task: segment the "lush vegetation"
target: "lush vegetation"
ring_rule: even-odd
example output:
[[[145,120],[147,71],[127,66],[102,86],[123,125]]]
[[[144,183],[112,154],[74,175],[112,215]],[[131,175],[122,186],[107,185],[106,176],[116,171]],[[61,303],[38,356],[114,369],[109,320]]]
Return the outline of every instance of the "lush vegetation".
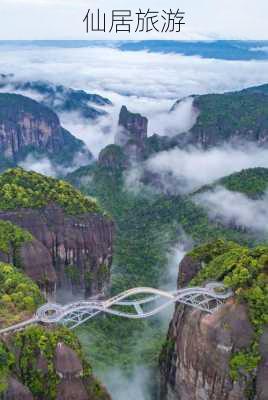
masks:
[[[0,220],[0,249],[3,253],[8,254],[11,250],[13,254],[13,258],[16,258],[16,254],[20,247],[24,242],[31,241],[33,238],[31,234],[27,231],[15,225],[8,221]]]
[[[226,286],[232,288],[236,296],[237,301],[243,302],[247,304],[250,319],[255,331],[255,337],[250,348],[233,354],[230,365],[231,376],[233,380],[237,380],[241,374],[251,373],[253,386],[253,381],[255,370],[261,358],[259,351],[259,340],[265,326],[268,322],[268,246],[260,246],[250,249],[231,242],[226,242],[220,240],[195,249],[188,255],[204,263],[204,267],[191,282],[192,285],[199,285],[207,280],[211,280],[223,281]]]
[[[60,378],[56,370],[55,363],[55,351],[58,343],[64,343],[75,351],[82,362],[83,370],[81,377],[87,389],[89,396],[92,400],[103,400],[107,399],[107,394],[97,380],[93,377],[91,367],[84,357],[77,336],[65,327],[58,327],[54,329],[48,329],[38,325],[34,325],[14,334],[6,341],[0,342],[0,395],[6,390],[8,378],[11,375],[17,377],[19,381],[26,385],[30,390],[35,398],[56,400],[56,391]],[[0,263],[0,328],[9,326],[32,317],[34,312],[45,300],[37,285],[11,265]]]
[[[20,208],[41,208],[51,203],[55,203],[62,207],[68,214],[75,215],[86,213],[102,213],[101,209],[97,202],[93,199],[85,196],[66,182],[48,177],[42,175],[34,172],[27,172],[20,168],[8,170],[0,176],[0,210],[12,210]]]
[[[81,377],[87,389],[89,397],[93,400],[103,400],[107,398],[107,394],[97,380],[93,377],[91,367],[84,357],[81,348],[81,346],[75,334],[66,328],[62,327],[58,327],[54,329],[48,329],[37,325],[29,327],[24,330],[13,335],[10,341],[8,350],[3,344],[0,344],[0,368],[1,374],[0,389],[0,393],[5,390],[7,378],[10,373],[17,376],[20,381],[28,387],[35,398],[55,400],[57,392],[57,385],[61,380],[56,370],[55,361],[56,345],[61,343],[66,345],[75,351],[82,363],[83,371]],[[14,356],[19,354],[19,358]]]
[[[71,176],[73,182],[81,184],[80,188],[88,194],[97,196],[103,207],[106,207],[116,222],[116,239],[114,251],[114,259],[112,279],[112,294],[136,286],[153,286],[158,287],[166,269],[162,267],[167,264],[167,255],[172,245],[176,241],[179,230],[177,223],[171,218],[170,209],[163,203],[157,204],[155,199],[144,196],[137,196],[124,189],[121,172],[116,167],[112,174],[110,168],[91,167],[83,168],[76,174]],[[103,371],[120,366],[127,373],[132,371],[135,365],[139,365],[143,363],[147,365],[156,365],[158,356],[164,336],[165,328],[157,321],[140,321],[120,320],[120,325],[116,317],[107,316],[93,320],[86,326],[82,326],[78,331],[80,339],[84,345],[84,350],[92,361],[94,368]]]
[[[258,167],[260,168],[256,168],[246,169],[241,171],[230,175],[219,180],[212,185],[208,185],[203,187],[196,192],[197,193],[203,192],[212,189],[218,185],[224,186],[228,190],[242,193],[253,199],[260,198],[268,189],[268,169]]]
[[[249,197],[253,198],[257,198],[263,195],[267,191],[268,187],[268,169],[264,168],[251,168],[253,169],[242,170],[241,172],[235,173],[227,177],[221,179],[218,183],[224,186],[229,190],[243,193]]]
[[[0,263],[0,327],[3,328],[15,324],[31,317],[35,310],[45,301],[37,285],[11,265],[3,263]],[[14,364],[15,360],[15,356],[0,341],[0,393],[6,389],[7,383],[7,379]],[[6,234],[10,234],[8,230]]]
[[[7,386],[7,382],[10,372],[12,366],[14,365],[15,359],[14,355],[8,351],[8,350],[4,345],[4,344],[0,342],[0,395],[6,390]]]
[[[204,129],[208,129],[213,126],[216,130],[213,134],[219,135],[219,139],[227,139],[232,135],[235,130],[244,131],[254,130],[256,139],[259,130],[267,125],[268,119],[268,96],[262,93],[235,92],[237,93],[215,94],[211,94],[200,96],[195,99],[195,104],[201,111],[196,124],[193,130],[201,128]]]
[[[82,168],[69,176],[70,181],[81,189],[84,193],[96,196],[103,207],[109,211],[116,223],[116,240],[114,248],[114,258],[112,280],[112,292],[116,293],[137,286],[145,286],[158,287],[167,283],[168,277],[167,271],[168,257],[172,250],[179,242],[184,240],[185,233],[191,237],[195,243],[203,243],[218,237],[223,237],[228,240],[236,240],[245,245],[254,239],[246,233],[233,230],[211,223],[204,211],[193,203],[190,197],[169,196],[157,195],[144,188],[136,194],[124,185],[124,177],[122,168],[107,166],[105,162],[100,164]],[[78,330],[79,336],[89,357],[96,368],[102,371],[118,366],[128,373],[137,365],[156,366],[158,354],[165,338],[167,326],[162,324],[158,320],[134,321],[121,320],[118,324],[118,318],[107,316],[91,321],[87,326],[83,326]],[[118,157],[113,153],[112,160],[122,166],[122,156]],[[176,286],[175,279],[172,288]]]
[[[40,326],[33,326],[20,333],[17,333],[13,340],[14,350],[21,352],[20,357],[20,371],[23,382],[31,391],[35,397],[39,397],[52,399],[56,399],[56,386],[60,380],[56,372],[54,364],[54,360],[57,343],[61,342],[69,346],[79,353],[80,356],[82,356],[80,349],[79,343],[75,335],[67,329],[62,327],[54,330],[46,330]],[[47,373],[39,369],[37,365],[37,361],[40,356],[43,356],[47,363]],[[88,374],[91,372],[89,367],[85,368],[85,373]]]
[[[37,285],[11,265],[3,263],[0,263],[0,324],[1,328],[14,324],[30,317],[36,309],[39,306],[45,301]]]

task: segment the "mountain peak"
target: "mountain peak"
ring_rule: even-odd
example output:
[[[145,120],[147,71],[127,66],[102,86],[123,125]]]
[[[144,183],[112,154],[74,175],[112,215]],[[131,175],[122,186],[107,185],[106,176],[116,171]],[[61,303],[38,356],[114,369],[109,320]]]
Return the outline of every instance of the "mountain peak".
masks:
[[[115,140],[117,145],[123,146],[127,144],[130,140],[135,142],[140,145],[147,137],[148,125],[148,119],[140,114],[138,113],[131,113],[124,104],[121,109],[119,116],[119,131],[117,136]]]

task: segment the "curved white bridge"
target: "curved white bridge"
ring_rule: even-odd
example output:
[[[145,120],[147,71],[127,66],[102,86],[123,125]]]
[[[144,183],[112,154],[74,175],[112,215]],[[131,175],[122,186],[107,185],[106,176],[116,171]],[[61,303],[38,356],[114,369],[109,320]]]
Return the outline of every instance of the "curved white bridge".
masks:
[[[36,314],[31,320],[0,330],[0,333],[21,329],[30,324],[41,322],[39,323],[54,324],[59,323],[67,325],[71,330],[102,312],[122,317],[136,319],[146,318],[155,315],[168,306],[173,303],[179,302],[183,304],[188,305],[208,313],[213,313],[233,294],[231,290],[225,288],[221,283],[210,283],[203,287],[184,288],[174,292],[167,292],[157,289],[142,287],[128,290],[118,295],[107,300],[95,300],[81,301],[63,305],[48,303],[42,306],[37,310]],[[134,295],[136,299],[130,300]],[[142,295],[142,299],[136,297]]]

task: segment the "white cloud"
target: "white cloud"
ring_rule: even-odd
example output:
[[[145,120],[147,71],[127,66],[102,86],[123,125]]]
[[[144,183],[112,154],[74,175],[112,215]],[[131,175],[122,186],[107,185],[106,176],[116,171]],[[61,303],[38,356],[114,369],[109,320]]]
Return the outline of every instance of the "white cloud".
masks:
[[[160,285],[161,289],[168,291],[173,291],[177,290],[177,283],[179,271],[179,267],[180,263],[189,249],[191,249],[193,245],[192,238],[188,237],[181,229],[179,242],[172,248],[168,254],[168,260],[166,273],[164,279],[166,280]]]
[[[76,113],[65,113],[60,115],[61,123],[63,127],[69,131],[75,136],[80,139],[83,140],[96,159],[101,150],[108,145],[114,143],[114,139],[115,133],[117,126],[117,120],[115,117],[114,112],[110,115],[99,117],[96,121],[86,120],[84,119]],[[112,106],[110,111],[113,111]]]
[[[42,158],[38,159],[36,158],[32,155],[28,155],[24,161],[19,164],[20,166],[26,170],[34,171],[40,173],[44,175],[55,177],[57,176],[57,172],[48,158]]]
[[[72,172],[80,167],[88,164],[88,158],[82,153],[79,152],[75,154],[72,165],[68,167],[64,167],[59,165],[54,164],[46,157],[37,157],[32,154],[28,155],[25,160],[20,162],[19,166],[26,170],[30,171],[34,171],[48,176],[55,177],[64,176]]]
[[[203,193],[195,197],[195,202],[205,208],[211,218],[219,220],[228,225],[232,224],[236,226],[245,228],[262,233],[268,233],[268,193],[265,194],[262,199],[257,200],[253,200],[242,194],[237,192],[231,192],[222,187],[216,187],[215,190]]]
[[[246,145],[242,148],[234,148],[230,146],[225,146],[204,151],[204,150],[193,148],[186,150],[175,149],[159,153],[147,161],[147,168],[151,171],[160,175],[162,184],[167,190],[178,193],[185,193],[193,191],[201,186],[212,182],[222,177],[243,169],[255,167],[268,167],[268,149],[259,148],[253,145]],[[177,179],[177,185],[174,184],[174,179]]]
[[[177,106],[169,112],[167,111],[163,111],[152,116],[149,126],[149,135],[156,133],[160,135],[171,136],[184,132],[188,132],[194,125],[196,121],[198,114],[193,107],[193,98],[189,97],[181,100]]]
[[[113,101],[114,107],[108,109],[111,115],[110,119],[100,118],[98,127],[95,123],[86,122],[73,115],[68,118],[62,115],[62,123],[73,133],[86,142],[95,155],[101,147],[112,142],[112,136],[118,121],[119,110],[124,103],[131,111],[141,113],[149,118],[149,135],[154,133],[163,134],[173,134],[175,127],[179,131],[189,128],[193,121],[189,102],[182,103],[174,113],[167,113],[176,100],[194,94],[201,94],[241,89],[250,86],[268,82],[268,61],[229,61],[205,59],[198,57],[189,57],[176,54],[156,54],[143,52],[124,52],[114,48],[91,47],[85,48],[44,48],[30,45],[26,47],[12,47],[8,46],[0,47],[0,72],[7,73],[14,72],[17,79],[26,80],[48,80],[54,83],[103,95]],[[39,99],[33,92],[25,92],[30,96]],[[104,128],[108,123],[109,129]]]
[[[26,48],[14,47],[0,47],[0,66],[1,72],[13,72],[22,79],[47,79],[53,82],[101,94],[120,95],[124,97],[129,96],[136,97],[136,103],[140,99],[140,112],[142,112],[143,99],[158,99],[154,102],[166,100],[173,101],[189,95],[234,90],[268,82],[268,61],[231,61],[204,59],[196,56],[189,57],[176,54],[161,54],[142,52],[120,51],[119,49],[98,47],[76,48],[43,48],[31,46]],[[22,64],[24,68],[20,68]]]
[[[124,371],[115,368],[110,371],[102,377],[102,379],[107,387],[109,391],[112,395],[114,399],[119,400],[126,400],[126,392],[128,400],[144,400],[148,399],[149,391],[150,371],[144,367],[140,367],[135,369],[131,375],[127,377]]]

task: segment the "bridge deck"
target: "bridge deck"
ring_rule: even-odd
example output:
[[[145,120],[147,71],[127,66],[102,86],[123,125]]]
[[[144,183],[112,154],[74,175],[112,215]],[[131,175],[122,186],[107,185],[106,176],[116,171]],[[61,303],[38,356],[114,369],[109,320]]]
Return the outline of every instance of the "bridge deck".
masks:
[[[81,301],[63,305],[47,303],[38,309],[35,316],[29,320],[4,329],[0,330],[0,334],[21,329],[30,324],[41,322],[48,324],[62,323],[68,326],[72,329],[94,317],[102,312],[126,318],[138,319],[150,317],[157,314],[170,305],[178,302],[195,308],[208,313],[213,313],[229,298],[233,295],[232,291],[225,288],[221,283],[212,282],[203,287],[184,288],[174,292],[167,292],[157,289],[141,287],[128,290],[104,301],[96,300]],[[129,298],[138,295],[144,295],[148,297],[140,299],[129,300]],[[145,311],[141,306],[146,304],[146,307],[153,306]],[[133,311],[128,311],[131,306]],[[162,301],[160,305],[155,303]]]

